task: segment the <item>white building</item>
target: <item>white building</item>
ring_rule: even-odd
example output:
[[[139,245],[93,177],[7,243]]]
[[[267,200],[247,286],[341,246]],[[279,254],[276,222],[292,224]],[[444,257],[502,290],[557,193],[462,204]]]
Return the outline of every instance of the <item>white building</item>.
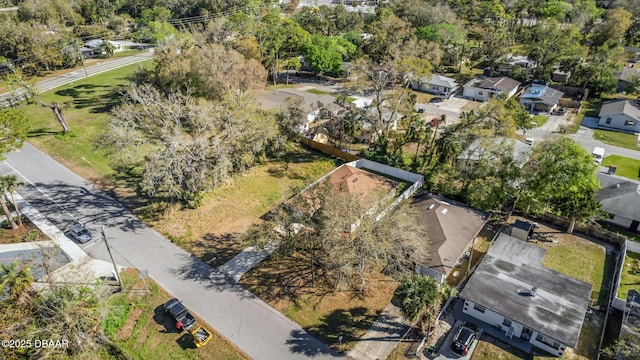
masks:
[[[620,130],[626,132],[640,133],[640,104],[636,101],[623,99],[606,103],[603,105],[599,114],[599,126],[600,126],[614,130]]]
[[[499,95],[504,95],[507,99],[515,95],[521,82],[505,77],[489,77],[479,76],[464,84],[463,89],[463,95],[464,97],[478,101],[485,101],[491,98],[501,96]]]
[[[501,233],[459,295],[464,301],[463,312],[487,324],[498,328],[505,332],[505,336],[511,338],[519,338],[555,356],[562,356],[567,348],[576,348],[589,302],[592,286],[586,283],[542,266],[546,250],[535,245],[508,235]]]

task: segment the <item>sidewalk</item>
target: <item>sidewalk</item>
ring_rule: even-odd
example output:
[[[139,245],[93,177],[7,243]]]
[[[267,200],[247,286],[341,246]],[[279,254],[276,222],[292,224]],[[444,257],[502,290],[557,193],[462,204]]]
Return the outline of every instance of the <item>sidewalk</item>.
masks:
[[[360,340],[352,350],[347,354],[349,358],[357,360],[379,360],[386,359],[391,353],[409,329],[409,323],[402,315],[400,309],[394,305],[390,303],[382,312],[376,321],[368,331]]]
[[[267,257],[277,248],[278,244],[269,244],[263,249],[258,249],[252,246],[245,249],[238,254],[226,263],[216,268],[217,271],[234,279],[234,283],[238,283],[242,276]]]

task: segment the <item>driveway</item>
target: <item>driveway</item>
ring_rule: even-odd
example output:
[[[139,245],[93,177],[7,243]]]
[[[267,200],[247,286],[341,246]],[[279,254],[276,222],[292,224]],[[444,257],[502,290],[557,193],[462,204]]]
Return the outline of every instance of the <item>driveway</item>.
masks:
[[[445,341],[439,350],[437,356],[428,356],[425,351],[425,357],[429,359],[438,360],[456,359],[457,360],[466,360],[470,359],[477,345],[479,339],[482,335],[483,330],[480,328],[478,335],[472,344],[467,354],[462,356],[455,353],[450,349],[450,345],[454,338],[457,332],[464,323],[465,322],[457,320],[455,324],[451,329],[448,334]]]
[[[112,198],[26,142],[21,151],[8,154],[5,165],[0,167],[0,174],[14,173],[27,185],[18,189],[19,193],[55,225],[63,230],[71,222],[80,222],[96,233],[103,225],[117,264],[148,271],[151,277],[214,328],[254,359],[305,359],[310,358],[327,359],[339,356],[327,346],[311,336],[299,326],[235,283],[231,276],[210,267],[148,227]],[[108,254],[102,240],[98,239],[82,245],[87,253],[98,259],[109,260]]]

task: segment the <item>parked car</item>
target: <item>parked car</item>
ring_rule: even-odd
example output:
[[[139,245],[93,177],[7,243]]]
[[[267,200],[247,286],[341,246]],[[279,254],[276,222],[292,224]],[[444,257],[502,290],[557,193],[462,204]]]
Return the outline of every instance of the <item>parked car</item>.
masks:
[[[172,298],[163,305],[164,311],[172,317],[176,322],[176,329],[180,331],[185,330],[190,330],[196,323],[195,319],[181,302],[181,301],[175,298]]]
[[[81,243],[85,243],[91,240],[93,236],[93,234],[87,229],[84,226],[80,225],[75,225],[71,227],[72,228],[68,231],[68,235],[72,238],[76,240]]]
[[[455,353],[459,355],[467,355],[470,348],[473,343],[477,337],[477,326],[470,323],[468,323],[460,327],[453,340],[450,346],[451,350]]]

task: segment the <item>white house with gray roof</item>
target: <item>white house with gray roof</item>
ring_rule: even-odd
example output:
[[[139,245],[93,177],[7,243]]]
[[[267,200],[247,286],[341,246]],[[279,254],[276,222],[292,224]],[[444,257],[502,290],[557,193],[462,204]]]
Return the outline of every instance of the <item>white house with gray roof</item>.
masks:
[[[519,338],[555,356],[561,357],[567,348],[576,348],[587,309],[592,289],[592,285],[542,266],[542,261],[546,253],[545,249],[505,234],[501,233],[459,295],[464,301],[463,312],[483,322],[501,329],[508,338]]]
[[[640,133],[640,105],[637,101],[625,99],[608,102],[603,105],[599,114],[599,126],[613,130],[617,130],[625,132]]]
[[[479,76],[464,84],[463,89],[463,96],[470,99],[478,101],[485,101],[491,98],[501,96],[499,95],[504,95],[507,99],[513,96],[517,92],[520,82],[507,77],[489,77]]]
[[[601,186],[601,188],[594,195],[594,199],[600,203],[602,207],[609,215],[608,222],[624,228],[634,232],[640,232],[640,182],[626,178],[606,173],[599,172],[596,174]]]
[[[447,98],[453,94],[459,87],[460,85],[452,78],[437,74],[434,74],[430,77],[424,77],[418,81],[414,81],[411,85],[412,89],[426,92],[441,96]]]

